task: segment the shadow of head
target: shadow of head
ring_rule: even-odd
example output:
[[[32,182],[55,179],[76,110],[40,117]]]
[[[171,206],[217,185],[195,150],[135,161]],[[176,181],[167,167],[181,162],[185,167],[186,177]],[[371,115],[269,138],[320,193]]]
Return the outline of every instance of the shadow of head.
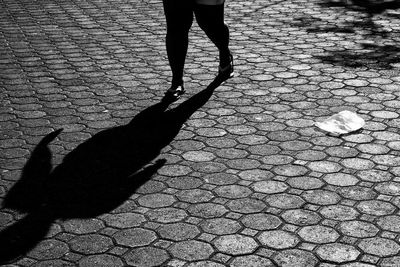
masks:
[[[47,145],[61,133],[61,129],[51,133],[44,138],[33,151],[23,170],[21,178],[7,194],[3,203],[3,207],[29,213],[26,217],[0,232],[0,262],[6,262],[23,255],[31,249],[46,235],[52,222],[56,219],[83,218],[91,218],[111,211],[125,202],[136,190],[153,176],[166,162],[162,159],[152,163],[159,155],[162,149],[170,143],[177,135],[185,122],[193,113],[207,102],[215,89],[222,82],[217,79],[204,90],[172,109],[167,110],[170,103],[160,102],[142,111],[128,124],[99,132],[66,155],[61,164],[52,169],[50,150]]]

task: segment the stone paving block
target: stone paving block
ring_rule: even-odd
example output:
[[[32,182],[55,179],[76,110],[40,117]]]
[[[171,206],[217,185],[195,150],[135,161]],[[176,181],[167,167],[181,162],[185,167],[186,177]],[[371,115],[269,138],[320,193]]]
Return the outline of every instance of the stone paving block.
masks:
[[[339,234],[333,229],[328,227],[317,225],[313,226],[306,226],[300,229],[298,233],[301,238],[308,242],[324,244],[322,243],[330,243],[334,242],[339,238]]]
[[[257,214],[253,214],[245,215],[241,220],[244,225],[249,228],[259,230],[266,230],[275,229],[279,227],[282,223],[282,221],[276,216],[271,214],[261,213],[255,213]]]
[[[214,219],[208,219],[203,221],[200,225],[201,227],[205,232],[217,235],[222,235],[233,234],[237,232],[238,232],[241,227],[241,225],[235,220],[224,218],[216,218]]]
[[[29,253],[29,256],[35,259],[40,260],[57,259],[69,252],[68,245],[65,243],[57,240],[51,239],[50,240],[46,240],[42,242]]]
[[[86,254],[98,254],[103,253],[110,249],[113,245],[112,239],[101,235],[93,234],[89,234],[91,235],[85,235],[79,236],[74,238],[69,242],[72,250],[79,253]]]
[[[82,258],[79,262],[79,266],[85,267],[94,266],[112,266],[114,267],[123,266],[124,264],[121,259],[115,256],[110,255],[106,254],[101,254],[103,255],[95,255],[89,256]]]
[[[227,235],[219,237],[215,240],[214,244],[215,246],[220,252],[225,253],[231,255],[242,255],[249,254],[255,251],[258,246],[257,242],[252,238],[251,237],[245,236],[238,234],[234,234],[236,235]]]
[[[108,214],[106,215],[102,218],[108,226],[114,227],[117,228],[127,228],[136,227],[140,225],[142,223],[146,221],[145,217],[143,215],[135,213],[121,213],[119,214]]]
[[[164,250],[156,248],[150,247],[144,247],[140,248],[137,248],[133,249],[123,256],[123,257],[129,265],[134,266],[140,267],[153,266],[159,266],[161,265],[169,259],[168,253]]]
[[[323,207],[320,211],[321,215],[329,219],[341,221],[352,220],[356,218],[359,214],[356,209],[353,208],[348,206],[340,205],[335,205],[331,206],[327,206]]]
[[[361,241],[358,245],[360,249],[369,254],[384,257],[397,255],[400,250],[400,245],[394,241],[393,240],[377,237],[371,237],[373,238],[368,238]]]
[[[358,257],[360,253],[357,249],[352,246],[344,244],[338,243],[334,243],[330,244],[326,244],[321,246],[317,249],[317,253],[322,259],[327,260],[338,263],[343,263],[353,261]]]
[[[235,267],[243,267],[247,266],[256,267],[266,267],[275,266],[271,260],[255,255],[247,255],[249,256],[245,256],[235,257],[231,263],[230,262],[230,266]]]
[[[297,236],[291,233],[285,231],[279,230],[271,230],[273,231],[268,231],[261,233],[261,234],[258,238],[260,242],[264,245],[274,249],[283,249],[292,248],[296,246],[299,242],[300,241],[297,237]]]
[[[116,196],[104,196],[111,204],[118,199],[119,204],[92,216],[56,218],[49,223],[50,231],[35,239],[29,249],[18,251],[20,258],[11,262],[9,266],[213,266],[342,266],[355,267],[399,265],[398,212],[400,205],[400,163],[397,151],[400,147],[399,91],[400,81],[396,30],[400,24],[397,8],[374,14],[354,1],[290,0],[286,1],[238,0],[226,2],[225,18],[230,30],[230,48],[234,57],[236,76],[216,88],[210,97],[199,102],[197,93],[208,86],[218,69],[218,50],[195,23],[191,29],[189,47],[185,68],[186,95],[166,109],[165,113],[186,116],[177,129],[175,123],[154,126],[155,134],[143,132],[150,144],[139,153],[132,147],[133,158],[126,159],[127,165],[141,159],[146,166],[159,159],[167,160],[153,175],[133,186],[121,187]],[[33,183],[42,175],[32,175],[31,166],[48,173],[75,152],[78,147],[106,129],[126,126],[147,108],[159,102],[171,79],[165,44],[166,27],[162,1],[83,0],[78,2],[52,1],[3,0],[0,15],[0,129],[0,228],[0,236],[22,223],[31,210],[14,210],[7,198],[29,177]],[[356,132],[341,136],[330,135],[315,128],[314,123],[343,110],[355,111],[366,120],[366,125]],[[33,153],[44,136],[58,128],[65,129],[41,153],[37,160]],[[172,127],[176,130],[175,136],[158,147],[150,157],[144,157],[158,137],[163,137]],[[36,191],[37,186],[27,186],[34,196],[45,195],[45,190]],[[0,265],[7,244],[0,237]],[[15,202],[36,205],[36,201],[24,201],[24,193]],[[187,103],[194,110],[181,112]],[[111,164],[99,162],[105,170]],[[105,150],[104,145],[98,144],[99,151]]]
[[[283,250],[279,252],[275,255],[273,259],[278,265],[279,266],[299,266],[297,267],[305,266],[303,267],[310,266],[316,266],[318,262],[317,258],[311,253],[306,251],[295,249],[291,249],[287,250]]]
[[[297,225],[312,225],[316,224],[322,220],[321,216],[317,213],[316,212],[302,209],[292,209],[294,210],[290,210],[283,212],[282,217],[286,222]]]
[[[194,240],[190,240],[188,241],[182,241],[174,244],[170,249],[171,254],[175,257],[185,260],[189,261],[204,260],[209,258],[210,256],[214,251],[210,244],[207,243]]]
[[[162,225],[157,231],[162,238],[171,240],[178,241],[186,240],[195,238],[196,236],[200,234],[200,232],[196,226],[190,224],[182,223],[175,223],[173,224]]]
[[[146,246],[153,242],[157,237],[155,233],[155,232],[146,229],[140,228],[133,228],[131,229],[127,229],[121,230],[115,233],[113,236],[117,244],[129,247],[137,247]]]

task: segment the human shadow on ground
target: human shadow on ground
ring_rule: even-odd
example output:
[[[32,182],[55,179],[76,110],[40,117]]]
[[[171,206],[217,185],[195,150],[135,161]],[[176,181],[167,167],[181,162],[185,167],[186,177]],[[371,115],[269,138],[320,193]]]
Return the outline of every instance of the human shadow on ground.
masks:
[[[385,11],[400,9],[400,1],[396,0],[385,1],[367,0],[324,0],[318,3],[321,7],[334,9],[335,13],[328,16],[306,16],[295,18],[293,25],[303,27],[310,33],[323,34],[330,33],[345,34],[349,35],[343,37],[345,41],[350,40],[354,34],[356,45],[350,48],[337,46],[322,53],[313,54],[314,56],[326,62],[347,67],[360,68],[365,67],[383,69],[391,69],[400,62],[400,48],[392,41],[397,38],[395,32],[392,32],[376,21],[375,16],[383,14],[388,17],[392,14]]]
[[[20,180],[10,190],[3,201],[3,208],[12,209],[28,215],[0,232],[0,264],[12,261],[21,256],[25,255],[45,238],[53,222],[57,219],[65,220],[75,218],[92,218],[110,212],[125,202],[136,190],[153,176],[165,163],[164,158],[152,163],[160,154],[161,150],[171,142],[191,115],[208,101],[214,90],[224,81],[217,77],[208,87],[172,109],[167,109],[170,103],[162,101],[144,110],[137,115],[126,125],[116,127],[99,132],[65,156],[61,164],[53,169],[51,161],[52,155],[48,145],[53,140],[60,134],[61,130],[54,131],[43,138],[33,151],[23,170]]]

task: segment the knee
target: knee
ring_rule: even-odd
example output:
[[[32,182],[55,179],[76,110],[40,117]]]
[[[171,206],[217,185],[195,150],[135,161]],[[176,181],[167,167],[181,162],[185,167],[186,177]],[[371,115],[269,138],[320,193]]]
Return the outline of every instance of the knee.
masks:
[[[176,23],[178,24],[172,24],[167,26],[167,38],[168,36],[171,37],[176,38],[188,36],[190,28],[191,28],[192,24],[192,22],[183,24]]]

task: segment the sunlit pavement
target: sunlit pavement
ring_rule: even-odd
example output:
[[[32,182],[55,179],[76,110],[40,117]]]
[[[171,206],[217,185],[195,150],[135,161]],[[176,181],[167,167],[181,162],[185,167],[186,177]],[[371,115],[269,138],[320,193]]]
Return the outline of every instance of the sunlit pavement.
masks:
[[[142,111],[158,103],[169,86],[170,72],[164,46],[165,26],[161,0],[95,0],[91,1],[49,0],[0,0],[0,194],[4,208],[0,212],[1,236],[17,241],[0,240],[0,244],[18,244],[11,254],[1,256],[13,266],[188,266],[192,267],[337,266],[357,267],[378,266],[400,266],[400,152],[400,100],[400,9],[368,15],[363,8],[344,4],[313,1],[230,0],[226,6],[226,20],[231,32],[231,49],[234,55],[236,77],[221,85],[179,124],[174,124],[175,134],[169,129],[169,124],[150,116],[142,128],[134,124],[137,136],[146,137],[149,127],[156,132],[141,140],[129,137],[130,132],[118,132]],[[185,78],[186,94],[168,109],[174,119],[179,108],[213,81],[218,67],[217,50],[195,23],[191,31]],[[343,110],[355,111],[367,122],[362,130],[342,136],[332,135],[317,129],[313,124]],[[48,214],[51,209],[37,200],[43,195],[62,195],[66,183],[64,200],[54,206],[59,214],[36,218],[27,239],[31,243],[24,248],[24,226],[6,235],[18,221],[41,212]],[[128,188],[116,182],[113,171],[139,171],[132,166],[144,153],[150,157],[135,167],[151,166],[143,183],[133,185],[129,194]],[[91,177],[99,174],[104,184],[100,191],[93,187],[81,188],[76,184],[82,171]],[[37,172],[47,166],[64,164],[50,175],[57,190],[37,186],[47,172]],[[145,148],[167,131],[172,139],[160,145],[161,153],[152,155]],[[64,129],[46,148],[37,145],[46,135],[60,128]],[[75,188],[88,191],[88,198],[70,197]],[[87,140],[95,144],[90,153],[79,156]],[[27,162],[37,147],[43,148],[38,161]],[[77,154],[80,160],[63,161],[64,156]],[[62,208],[69,202],[79,203],[67,212]],[[107,184],[120,190],[108,196]],[[123,179],[139,179],[132,173],[124,173]],[[133,158],[117,159],[120,151]],[[126,148],[136,141],[141,142],[130,151]],[[92,136],[103,133],[100,144]],[[65,184],[57,188],[59,176]],[[144,152],[136,152],[135,147],[144,148]],[[21,193],[17,189],[29,185]]]

